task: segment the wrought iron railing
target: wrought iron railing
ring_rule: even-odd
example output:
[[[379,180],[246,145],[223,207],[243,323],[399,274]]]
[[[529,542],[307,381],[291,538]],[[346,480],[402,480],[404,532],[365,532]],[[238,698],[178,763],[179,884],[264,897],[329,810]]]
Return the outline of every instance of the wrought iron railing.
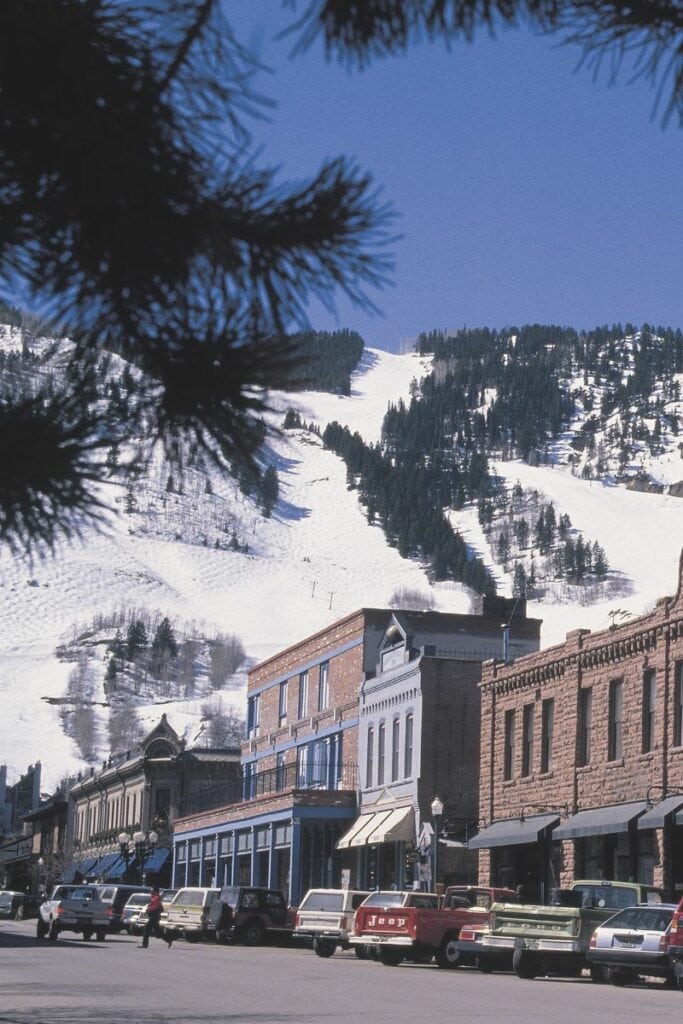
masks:
[[[252,774],[246,773],[239,779],[186,796],[180,801],[179,818],[221,807],[258,799],[294,790],[342,791],[357,790],[357,765],[353,763],[331,764],[300,764],[293,763]]]

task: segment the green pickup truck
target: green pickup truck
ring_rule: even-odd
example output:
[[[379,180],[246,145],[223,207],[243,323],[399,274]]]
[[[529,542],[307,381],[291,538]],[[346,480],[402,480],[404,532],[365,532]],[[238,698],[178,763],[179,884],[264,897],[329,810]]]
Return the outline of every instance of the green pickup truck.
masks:
[[[500,903],[492,905],[488,931],[481,936],[479,963],[485,970],[487,957],[500,963],[501,956],[511,956],[512,968],[519,978],[529,979],[542,975],[578,976],[588,965],[586,954],[593,930],[620,909],[640,903],[658,903],[662,901],[661,891],[653,887],[636,883],[599,880],[576,880],[568,890],[554,890],[551,905],[514,904]],[[602,981],[602,971],[592,965],[590,969],[593,980]]]

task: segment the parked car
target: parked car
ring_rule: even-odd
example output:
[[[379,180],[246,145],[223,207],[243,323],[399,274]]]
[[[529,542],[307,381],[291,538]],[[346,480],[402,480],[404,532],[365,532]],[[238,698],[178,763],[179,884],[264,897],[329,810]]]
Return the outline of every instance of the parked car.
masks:
[[[146,908],[149,902],[150,894],[146,892],[134,892],[129,897],[123,909],[121,917],[122,928],[130,934],[136,934],[142,932],[147,921]]]
[[[456,890],[447,889],[442,901],[437,895],[415,891],[373,892],[357,910],[351,945],[362,944],[376,951],[379,959],[385,966],[395,966],[406,960],[425,964],[435,958],[440,968],[454,968],[460,965],[460,952],[458,948],[458,939],[461,928],[467,925],[488,921],[490,911],[484,906],[479,907],[467,896]]]
[[[370,895],[370,891],[323,889],[311,889],[305,895],[298,909],[295,919],[294,937],[306,940],[312,940],[313,949],[317,955],[324,958],[332,956],[337,948],[346,949],[350,947],[349,938],[353,932],[355,913],[360,904]],[[357,955],[362,958],[366,953],[365,947],[357,945],[355,949]]]
[[[602,969],[588,962],[587,955],[590,939],[595,929],[607,921],[617,911],[642,903],[655,906],[661,905],[661,892],[654,887],[638,883],[601,880],[577,880],[567,889],[553,889],[550,905],[518,903],[497,903],[492,906],[488,932],[482,933],[479,960],[480,968],[490,956],[500,963],[501,955],[507,953],[512,959],[512,968],[520,979],[531,979],[539,975],[574,976],[588,966],[594,981],[603,981]]]
[[[237,941],[252,946],[262,944],[268,938],[291,939],[294,926],[294,912],[289,909],[285,898],[279,890],[256,887],[227,886],[219,890],[219,896],[211,906],[210,915],[217,942]]]
[[[3,890],[0,894],[0,917],[11,918],[18,921],[27,918],[34,918],[38,916],[40,904],[44,901],[44,897],[15,891]]]
[[[170,903],[166,904],[160,919],[160,925],[167,939],[173,939],[182,936],[188,941],[197,941],[208,936],[214,929],[210,919],[210,907],[220,894],[221,889],[206,887],[184,887],[179,889]]]
[[[668,952],[671,959],[677,986],[679,991],[683,992],[683,900],[682,898],[673,914],[669,932],[668,945]]]
[[[589,964],[602,967],[605,978],[615,985],[623,986],[642,975],[660,977],[673,981],[674,975],[673,964],[668,952],[670,925],[677,905],[660,903],[656,905],[639,905],[622,910],[595,929],[591,937],[587,954]]]
[[[109,931],[114,934],[118,934],[123,929],[123,910],[130,896],[137,893],[151,893],[151,887],[141,885],[119,884],[102,884],[97,887],[101,898],[107,909],[109,920]]]

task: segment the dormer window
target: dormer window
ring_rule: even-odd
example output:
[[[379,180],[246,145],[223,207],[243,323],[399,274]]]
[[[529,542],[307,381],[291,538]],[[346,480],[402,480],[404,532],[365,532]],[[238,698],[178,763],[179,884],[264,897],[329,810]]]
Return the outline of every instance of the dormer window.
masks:
[[[151,742],[146,749],[145,753],[147,758],[152,758],[156,759],[165,758],[171,758],[174,753],[172,746],[167,740],[158,738]]]

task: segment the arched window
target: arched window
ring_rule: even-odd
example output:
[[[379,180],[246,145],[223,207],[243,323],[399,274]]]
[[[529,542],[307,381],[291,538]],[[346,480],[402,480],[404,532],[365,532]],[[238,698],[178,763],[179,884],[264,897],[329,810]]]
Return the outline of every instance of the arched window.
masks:
[[[404,748],[404,778],[408,778],[412,776],[413,766],[413,739],[414,721],[413,714],[411,713],[406,716],[405,725]]]
[[[373,763],[374,755],[374,730],[372,726],[369,726],[367,733],[367,743],[366,766],[366,788],[370,788],[373,784],[373,775],[374,767]]]

